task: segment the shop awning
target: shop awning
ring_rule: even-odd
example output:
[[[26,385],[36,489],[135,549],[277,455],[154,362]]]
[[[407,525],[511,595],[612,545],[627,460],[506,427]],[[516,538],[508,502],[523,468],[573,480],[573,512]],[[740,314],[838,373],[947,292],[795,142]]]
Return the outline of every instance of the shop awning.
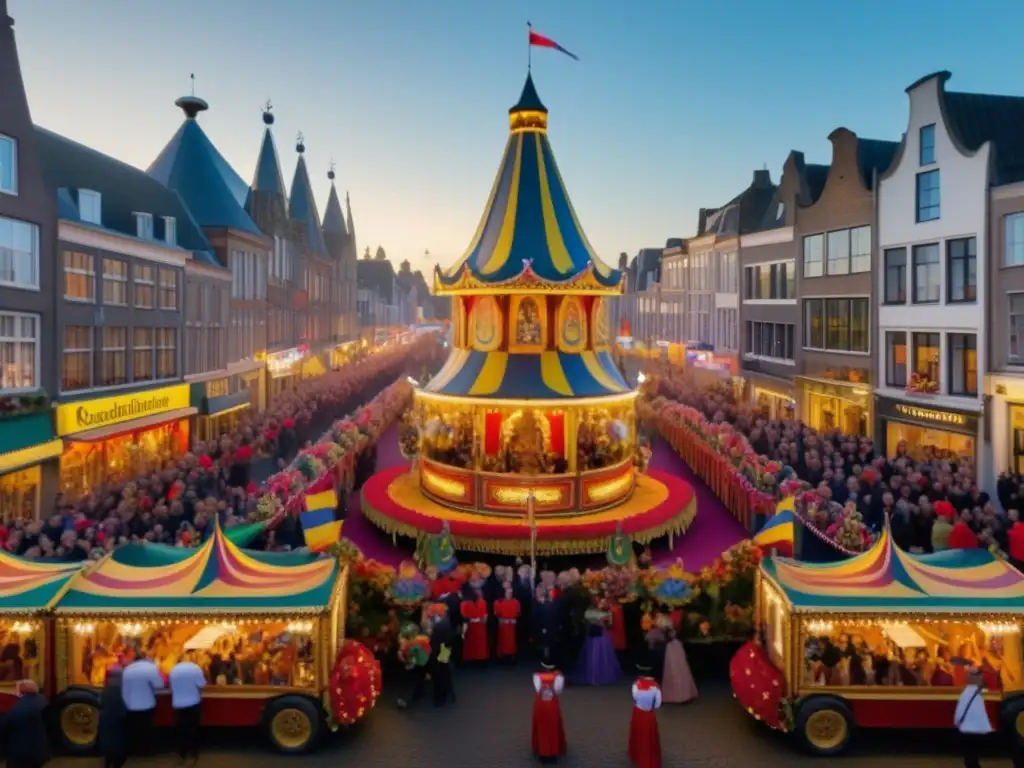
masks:
[[[326,370],[319,356],[315,355],[304,359],[301,368],[301,374],[303,378],[320,376],[324,374]]]
[[[1003,560],[982,549],[950,550],[928,555],[915,555],[904,552],[894,542],[887,527],[874,546],[868,551],[844,561],[826,564],[802,562],[786,558],[772,558],[761,561],[762,575],[779,587],[796,611],[805,613],[826,612],[883,613],[889,611],[934,613],[952,612],[982,615],[989,613],[1024,614],[1024,575]]]
[[[194,550],[147,543],[122,545],[92,568],[77,575],[57,607],[57,612],[69,614],[151,613],[170,612],[250,613],[259,611],[286,613],[315,613],[329,608],[340,569],[335,558],[319,558],[308,552],[269,553],[243,550],[218,527],[206,542]]]
[[[78,442],[94,442],[103,440],[110,437],[189,417],[197,413],[198,409],[194,407],[189,407],[166,412],[143,418],[119,423],[65,436],[69,441]]]
[[[60,438],[23,449],[0,454],[0,475],[27,467],[35,465],[47,460],[58,457],[63,453],[64,443]]]
[[[43,562],[30,560],[13,555],[0,550],[0,613],[29,613],[47,610],[63,592],[71,578],[81,569],[82,563],[71,563],[47,561]]]

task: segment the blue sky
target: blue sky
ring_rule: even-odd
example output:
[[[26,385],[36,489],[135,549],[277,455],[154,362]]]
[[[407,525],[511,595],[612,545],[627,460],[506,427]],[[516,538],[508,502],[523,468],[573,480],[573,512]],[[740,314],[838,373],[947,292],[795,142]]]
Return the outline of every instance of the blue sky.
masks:
[[[326,167],[335,159],[340,187],[351,190],[359,246],[383,244],[394,261],[409,257],[416,267],[457,258],[471,239],[500,158],[507,129],[506,110],[517,98],[525,75],[527,22],[581,57],[579,63],[553,51],[535,49],[533,71],[538,90],[551,112],[550,136],[565,180],[590,240],[606,260],[694,232],[698,207],[719,205],[746,186],[754,169],[767,165],[776,181],[789,149],[801,149],[811,161],[829,161],[828,134],[840,124],[870,138],[899,139],[907,121],[905,87],[925,73],[949,68],[954,89],[1024,95],[1024,46],[1020,45],[1024,8],[1014,0],[812,2],[808,0],[642,0],[632,3],[615,0],[288,0],[9,0],[35,121],[135,165],[147,167],[183,119],[172,101],[188,92],[190,72],[212,109],[200,117],[205,130],[244,179],[251,180],[261,135],[260,107],[269,97],[275,105],[276,135],[287,184],[294,172],[294,135],[304,131],[309,166],[321,210],[327,196]]]

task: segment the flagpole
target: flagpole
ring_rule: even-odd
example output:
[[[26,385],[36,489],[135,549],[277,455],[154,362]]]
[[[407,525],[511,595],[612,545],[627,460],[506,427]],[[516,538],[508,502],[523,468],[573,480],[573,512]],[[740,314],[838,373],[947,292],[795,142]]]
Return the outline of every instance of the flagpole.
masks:
[[[530,41],[530,37],[529,33],[532,32],[532,24],[529,22],[527,22],[528,30],[528,75],[531,71],[532,65],[532,45]]]

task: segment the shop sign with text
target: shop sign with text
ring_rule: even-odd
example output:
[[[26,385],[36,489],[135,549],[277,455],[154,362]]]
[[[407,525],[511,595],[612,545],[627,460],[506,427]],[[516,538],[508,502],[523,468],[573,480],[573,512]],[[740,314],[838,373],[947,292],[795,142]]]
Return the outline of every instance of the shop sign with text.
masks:
[[[187,383],[173,386],[92,400],[63,404],[57,407],[57,434],[61,436],[87,431],[190,407],[190,387]]]
[[[977,432],[979,415],[971,413],[924,407],[912,404],[879,400],[879,414],[884,418],[891,418],[939,427],[945,427],[960,432],[965,432],[973,434]]]

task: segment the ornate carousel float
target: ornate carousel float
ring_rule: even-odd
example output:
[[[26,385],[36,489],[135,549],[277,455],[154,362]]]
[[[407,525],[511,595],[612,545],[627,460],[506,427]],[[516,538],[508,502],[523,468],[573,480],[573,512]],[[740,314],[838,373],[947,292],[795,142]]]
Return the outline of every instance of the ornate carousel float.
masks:
[[[378,473],[363,488],[363,511],[370,520],[388,532],[417,537],[445,532],[460,549],[521,554],[530,551],[533,536],[539,553],[603,552],[618,527],[639,541],[683,532],[696,512],[693,491],[680,479],[655,471],[644,473],[648,451],[638,446],[635,407],[636,392],[626,383],[614,360],[607,301],[623,292],[623,274],[598,259],[580,226],[555,161],[547,134],[548,115],[529,74],[518,103],[509,110],[510,134],[483,216],[467,252],[452,267],[434,273],[434,293],[452,297],[452,353],[443,368],[417,391],[403,450],[415,464]]]

